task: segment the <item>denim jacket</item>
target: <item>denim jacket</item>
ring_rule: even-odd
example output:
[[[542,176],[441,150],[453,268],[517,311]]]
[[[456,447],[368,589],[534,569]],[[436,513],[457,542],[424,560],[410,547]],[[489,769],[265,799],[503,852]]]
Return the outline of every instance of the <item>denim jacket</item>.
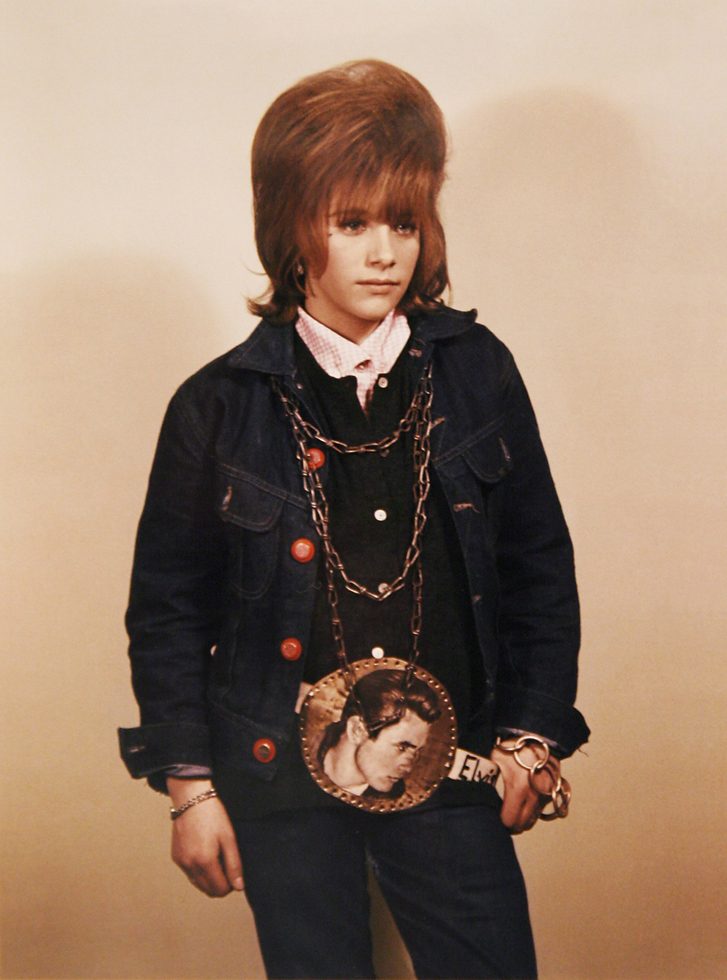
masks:
[[[207,766],[273,779],[283,744],[291,737],[293,715],[304,665],[318,575],[319,543],[303,490],[290,429],[269,380],[272,374],[294,393],[311,421],[318,422],[295,366],[292,324],[280,326],[263,321],[245,342],[192,376],[174,395],[163,422],[137,538],[127,622],[134,691],[142,712],[140,727],[120,730],[121,753],[133,777],[153,777],[174,764]],[[526,391],[509,350],[470,314],[444,308],[434,313],[412,317],[409,355],[433,367],[432,463],[452,511],[466,572],[486,681],[483,708],[494,727],[539,732],[570,754],[589,736],[587,725],[573,705],[576,692],[579,616],[571,543]],[[300,561],[307,548],[290,549],[303,538],[313,559]]]

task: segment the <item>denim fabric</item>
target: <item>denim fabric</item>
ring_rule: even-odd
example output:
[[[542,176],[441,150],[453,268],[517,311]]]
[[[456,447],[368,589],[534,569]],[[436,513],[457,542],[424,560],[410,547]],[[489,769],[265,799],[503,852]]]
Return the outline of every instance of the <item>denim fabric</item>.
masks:
[[[247,891],[268,976],[292,978],[373,977],[366,864],[369,860],[409,952],[418,978],[535,978],[536,965],[523,880],[510,837],[492,806],[409,811],[384,817],[351,809],[286,811],[262,819],[237,822],[235,826],[242,857]]]
[[[170,404],[161,431],[138,534],[127,622],[134,689],[141,711],[141,726],[120,731],[122,753],[132,776],[152,776],[168,765],[189,764],[272,779],[287,739],[305,660],[317,583],[318,540],[303,493],[290,429],[269,381],[273,374],[302,402],[304,412],[316,423],[312,402],[295,367],[292,324],[278,327],[263,321],[244,344],[202,369],[180,387]],[[471,315],[446,309],[412,319],[410,354],[423,367],[432,360],[434,389],[432,463],[450,505],[465,566],[486,682],[483,710],[494,726],[540,732],[571,753],[588,737],[588,728],[573,704],[576,691],[579,617],[571,544],[525,388],[508,350]],[[316,559],[303,564],[291,557],[290,544],[302,536],[317,544]],[[280,643],[291,636],[302,643],[303,656],[294,661],[281,656]],[[272,740],[278,754],[261,762],[253,750],[257,739]]]

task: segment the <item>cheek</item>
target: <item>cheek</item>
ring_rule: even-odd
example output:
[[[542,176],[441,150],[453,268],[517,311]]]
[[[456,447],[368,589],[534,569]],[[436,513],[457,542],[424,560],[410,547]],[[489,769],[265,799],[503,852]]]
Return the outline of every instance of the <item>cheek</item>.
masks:
[[[380,774],[383,769],[385,769],[389,762],[388,753],[383,746],[376,746],[368,742],[361,746],[359,761],[362,767],[368,774],[373,775]]]
[[[333,289],[340,288],[348,288],[351,279],[359,272],[360,260],[353,254],[351,249],[343,249],[329,248],[327,263],[323,276],[329,288]]]
[[[418,240],[405,242],[405,248],[402,255],[402,261],[405,262],[412,274],[413,274],[420,256],[421,250],[420,244]]]
[[[379,747],[379,760],[381,764],[387,767],[390,767],[398,761],[400,754],[396,746],[388,745],[383,745]]]

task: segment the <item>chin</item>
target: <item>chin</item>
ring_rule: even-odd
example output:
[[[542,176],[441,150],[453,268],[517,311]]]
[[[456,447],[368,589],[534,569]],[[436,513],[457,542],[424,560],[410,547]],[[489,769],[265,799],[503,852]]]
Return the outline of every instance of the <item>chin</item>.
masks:
[[[384,296],[373,299],[362,305],[359,315],[364,318],[382,320],[391,310],[396,308],[401,297],[395,299],[390,296]]]
[[[357,320],[362,323],[377,324],[383,320],[392,309],[390,305],[383,306],[376,308],[369,308],[365,310],[356,311],[354,315]]]

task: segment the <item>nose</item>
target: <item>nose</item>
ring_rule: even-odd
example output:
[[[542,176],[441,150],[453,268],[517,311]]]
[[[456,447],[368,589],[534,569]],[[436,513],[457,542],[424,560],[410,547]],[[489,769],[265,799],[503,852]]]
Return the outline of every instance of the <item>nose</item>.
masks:
[[[419,756],[419,750],[415,748],[410,748],[405,753],[399,764],[398,769],[400,777],[410,774]]]
[[[390,268],[396,261],[393,244],[393,232],[389,225],[381,223],[373,226],[369,229],[369,238],[368,259],[370,264],[383,268]]]

